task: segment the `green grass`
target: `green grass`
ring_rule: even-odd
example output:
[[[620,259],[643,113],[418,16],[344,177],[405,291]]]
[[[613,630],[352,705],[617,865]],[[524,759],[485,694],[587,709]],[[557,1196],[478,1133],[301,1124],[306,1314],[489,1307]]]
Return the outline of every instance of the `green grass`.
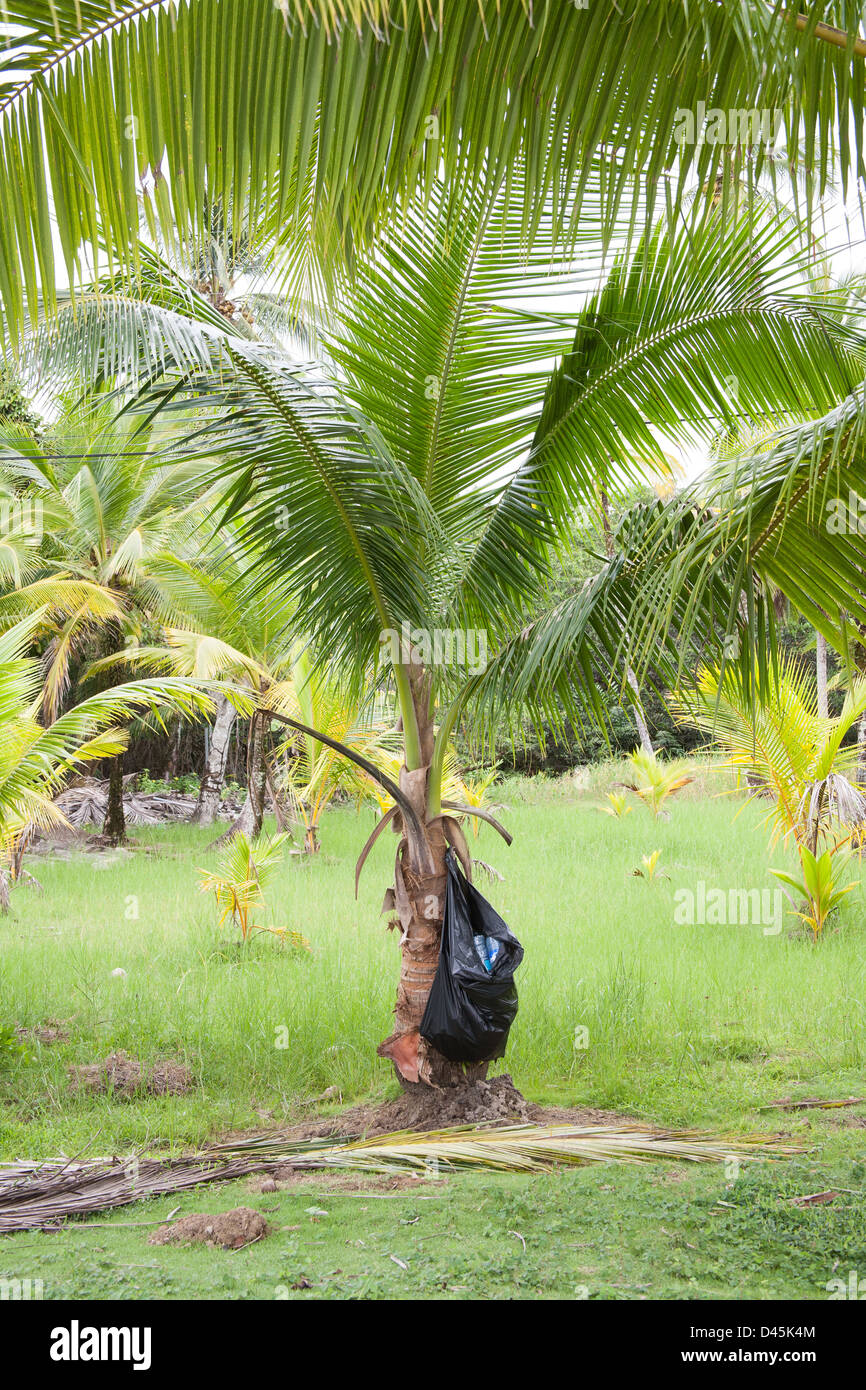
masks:
[[[850,1176],[865,1130],[842,1127],[849,1113],[757,1114],[757,1107],[785,1095],[862,1095],[866,1032],[866,960],[862,889],[851,893],[831,932],[817,944],[797,933],[793,916],[778,935],[764,935],[761,925],[676,926],[673,895],[682,887],[768,888],[783,851],[768,852],[759,809],[687,792],[660,823],[639,807],[621,821],[601,814],[572,784],[509,783],[503,818],[516,837],[510,849],[485,828],[472,850],[504,873],[505,881],[481,885],[527,948],[518,979],[521,1003],[504,1066],[531,1098],[563,1105],[588,1104],[659,1122],[733,1132],[774,1125],[824,1147],[796,1162],[748,1171],[726,1198],[716,1169],[673,1179],[660,1169],[584,1171],[539,1178],[451,1178],[445,1199],[419,1204],[419,1223],[409,1200],[339,1200],[339,1230],[305,1216],[296,1189],[274,1195],[276,1223],[303,1227],[234,1257],[147,1247],[145,1231],[116,1225],[181,1205],[183,1212],[258,1202],[242,1184],[118,1211],[107,1229],[4,1241],[3,1250],[37,1250],[55,1287],[94,1296],[116,1286],[116,1267],[143,1266],[125,1279],[133,1293],[267,1296],[294,1271],[315,1286],[290,1296],[433,1296],[460,1289],[568,1294],[571,1284],[589,1284],[594,1297],[637,1297],[647,1281],[658,1297],[737,1296],[745,1279],[772,1296],[813,1297],[817,1277],[839,1257],[866,1272],[866,1252],[842,1206],[798,1210],[785,1204],[778,1190],[866,1186]],[[217,928],[213,901],[198,893],[196,867],[213,865],[208,833],[184,826],[137,833],[133,854],[29,860],[45,891],[15,890],[12,916],[0,922],[0,1023],[68,1019],[69,1043],[29,1047],[0,1063],[0,1155],[9,1158],[126,1151],[142,1143],[184,1147],[218,1131],[297,1121],[326,1087],[337,1086],[344,1101],[394,1094],[394,1082],[374,1047],[390,1030],[399,943],[377,912],[393,865],[394,837],[382,837],[364,871],[359,903],[353,899],[354,858],[373,825],[372,813],[335,810],[326,819],[318,858],[286,858],[269,891],[270,922],[304,932],[313,949],[298,954],[262,933],[245,947]],[[191,1095],[130,1101],[74,1096],[66,1068],[121,1048],[147,1062],[166,1055],[187,1061],[198,1081]],[[670,879],[648,883],[630,873],[655,848]],[[443,1224],[429,1248],[416,1244],[434,1219]],[[619,1232],[603,1259],[597,1246],[606,1228]],[[700,1234],[710,1226],[722,1236],[711,1252]],[[402,1232],[404,1247],[381,1253]],[[386,1258],[407,1258],[412,1275]],[[712,1208],[720,1195],[735,1208]]]
[[[474,1174],[416,1183],[412,1190],[395,1192],[355,1175],[338,1186],[317,1177],[262,1195],[241,1181],[171,1198],[151,1199],[50,1235],[27,1233],[4,1238],[0,1250],[0,1278],[42,1279],[44,1298],[372,1299],[512,1298],[617,1299],[827,1299],[827,1281],[855,1270],[866,1276],[866,1238],[860,1197],[842,1192],[832,1205],[802,1208],[791,1204],[790,1197],[815,1191],[834,1181],[848,1188],[866,1185],[866,1164],[838,1158],[818,1164],[808,1159],[752,1167],[727,1184],[722,1170],[662,1165],[640,1168],[591,1168],[527,1177]],[[249,1205],[264,1215],[272,1228],[269,1237],[239,1252],[148,1245],[150,1232],[174,1210],[216,1212]]]

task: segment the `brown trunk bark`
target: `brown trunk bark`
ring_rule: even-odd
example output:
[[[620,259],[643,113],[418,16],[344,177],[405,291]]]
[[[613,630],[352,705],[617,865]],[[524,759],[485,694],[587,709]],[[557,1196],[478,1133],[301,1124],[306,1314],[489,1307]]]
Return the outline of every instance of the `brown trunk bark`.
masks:
[[[123,799],[123,754],[118,754],[112,759],[109,776],[107,809],[102,834],[113,844],[120,844],[126,839]]]
[[[412,673],[412,689],[420,737],[422,768],[414,770],[401,769],[400,787],[413,806],[425,830],[425,863],[420,860],[420,849],[404,839],[398,848],[395,869],[394,900],[402,931],[401,966],[395,1009],[395,1031],[377,1048],[379,1055],[390,1059],[404,1088],[419,1083],[437,1087],[457,1086],[466,1079],[462,1065],[451,1063],[421,1038],[419,1030],[437,968],[445,902],[447,842],[442,817],[430,819],[427,809],[428,780],[433,751],[434,730],[429,705],[429,686],[423,671],[417,670]],[[486,1068],[473,1067],[473,1076],[481,1075]],[[400,828],[399,817],[394,828]]]
[[[216,712],[204,774],[202,778],[197,804],[191,818],[191,822],[207,826],[211,825],[217,817],[225,776],[228,748],[235,717],[235,709],[224,696],[217,695],[215,699]]]

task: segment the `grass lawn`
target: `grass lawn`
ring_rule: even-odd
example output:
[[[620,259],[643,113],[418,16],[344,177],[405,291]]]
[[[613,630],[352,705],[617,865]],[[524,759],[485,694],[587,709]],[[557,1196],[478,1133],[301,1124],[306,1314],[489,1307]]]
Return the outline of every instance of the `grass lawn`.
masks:
[[[678,890],[773,888],[767,865],[783,866],[784,851],[768,852],[761,809],[688,789],[658,823],[641,807],[619,820],[599,813],[597,791],[526,781],[508,785],[502,817],[516,836],[510,850],[486,827],[472,846],[506,878],[483,888],[526,946],[519,978],[521,1005],[504,1065],[527,1097],[561,1105],[590,1105],[657,1122],[729,1132],[774,1128],[803,1139],[802,1158],[744,1168],[734,1182],[719,1168],[601,1167],[531,1178],[467,1175],[390,1190],[381,1180],[305,1178],[272,1193],[254,1193],[246,1181],[138,1204],[58,1234],[6,1237],[0,1246],[0,1277],[42,1277],[47,1297],[465,1297],[478,1296],[826,1298],[826,1280],[866,1266],[864,1107],[843,1111],[757,1112],[779,1097],[863,1095],[866,1048],[866,930],[863,889],[851,893],[827,938],[814,945],[787,915],[778,934],[752,925],[677,925],[674,900]],[[395,1094],[389,1068],[375,1057],[375,1044],[389,1032],[399,945],[377,912],[393,865],[394,839],[379,841],[365,869],[358,903],[353,898],[354,859],[373,824],[372,813],[340,809],[326,817],[319,857],[287,858],[269,890],[269,922],[305,933],[311,952],[295,952],[262,933],[244,947],[217,925],[213,900],[198,893],[196,867],[213,865],[208,832],[185,827],[138,831],[133,852],[30,859],[44,893],[15,890],[12,917],[0,922],[0,1020],[28,1026],[63,1020],[70,1040],[46,1045],[35,1041],[0,1065],[0,1154],[5,1158],[128,1152],[139,1145],[188,1147],[219,1131],[286,1124],[327,1108],[313,1099],[335,1085],[345,1102]],[[122,1049],[146,1062],[167,1056],[187,1062],[198,1082],[190,1095],[129,1101],[72,1094],[66,1068]],[[180,1212],[221,1210],[242,1203],[265,1211],[277,1235],[236,1255],[148,1246],[148,1228],[124,1225]],[[848,1189],[828,1205],[798,1208],[787,1199],[833,1186]],[[650,882],[631,873],[656,848],[667,877]]]

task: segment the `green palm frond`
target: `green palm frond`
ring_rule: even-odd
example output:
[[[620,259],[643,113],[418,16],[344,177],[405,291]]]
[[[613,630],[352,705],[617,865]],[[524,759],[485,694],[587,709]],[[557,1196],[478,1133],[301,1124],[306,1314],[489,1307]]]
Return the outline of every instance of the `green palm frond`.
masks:
[[[777,218],[751,215],[722,219],[715,210],[671,236],[664,225],[618,262],[603,289],[582,308],[570,347],[548,382],[528,455],[495,503],[467,566],[462,587],[470,594],[488,572],[514,560],[546,518],[570,517],[577,505],[596,507],[599,481],[616,486],[664,473],[669,466],[657,432],[678,440],[715,437],[719,420],[796,409],[795,401],[814,415],[830,408],[863,377],[859,339],[849,333],[833,304],[817,308],[809,279],[812,272],[799,256],[796,235]],[[726,383],[736,383],[736,405],[731,404]],[[654,600],[647,595],[646,612],[660,614]],[[677,502],[672,513],[679,519],[684,507]],[[653,628],[653,644],[659,641],[659,623]]]
[[[748,211],[736,217],[713,210],[671,235],[664,225],[617,263],[602,290],[583,308],[571,348],[552,380],[534,442],[531,462],[552,453],[559,473],[577,469],[574,457],[609,457],[612,482],[631,457],[632,466],[651,463],[656,473],[665,471],[665,457],[652,429],[661,429],[678,444],[696,436],[709,439],[717,421],[727,424],[785,409],[816,415],[832,406],[863,377],[859,339],[845,331],[837,305],[814,294],[815,267],[802,255],[799,227],[791,229],[782,218]],[[581,500],[589,500],[584,481]]]
[[[640,504],[625,516],[619,540],[621,552],[577,594],[559,604],[506,643],[473,687],[484,709],[502,708],[512,690],[515,703],[524,702],[538,720],[593,717],[594,672],[618,671],[626,655],[639,674],[669,688],[678,686],[696,653],[707,661],[736,663],[753,695],[767,690],[775,670],[773,592],[780,589],[838,650],[845,651],[866,618],[860,518],[866,491],[866,450],[862,439],[866,415],[866,382],[817,418],[779,429],[763,450],[718,463],[667,503]]]
[[[766,817],[775,838],[793,835],[798,843],[829,830],[832,824],[861,824],[866,814],[866,799],[856,785],[857,747],[841,745],[866,709],[866,682],[859,680],[847,696],[841,715],[831,718],[819,717],[814,677],[791,659],[782,659],[769,690],[759,692],[736,665],[729,665],[723,673],[705,668],[698,672],[697,689],[699,700],[673,706],[680,721],[694,723],[709,734],[727,754],[730,768],[751,780],[753,799],[769,792],[774,804]]]
[[[10,210],[0,231],[0,294],[13,321],[57,280],[50,220],[55,215],[62,258],[74,273],[82,246],[104,237],[110,259],[134,270],[140,216],[170,239],[212,238],[214,204],[230,211],[231,233],[264,223],[287,230],[290,245],[308,246],[323,272],[370,235],[382,213],[406,188],[428,187],[440,166],[472,187],[493,185],[521,153],[534,174],[523,217],[531,232],[536,198],[569,186],[603,144],[649,182],[694,173],[710,186],[723,156],[717,145],[677,145],[674,131],[677,108],[779,108],[793,151],[801,140],[812,175],[806,193],[819,193],[833,168],[832,140],[839,126],[841,182],[864,171],[860,142],[847,138],[863,121],[861,14],[855,0],[835,0],[794,21],[774,4],[723,6],[708,0],[680,0],[661,9],[632,0],[578,7],[553,0],[481,0],[476,4],[407,4],[405,0],[295,0],[278,6],[262,0],[6,0],[4,22],[11,27],[0,61],[0,205]],[[580,197],[557,209],[564,232],[578,225]],[[723,155],[748,177],[756,156],[742,147]],[[622,180],[611,175],[604,198],[609,212],[623,193]]]
[[[862,382],[817,418],[780,428],[759,453],[740,455],[709,470],[658,517],[641,556],[646,582],[636,600],[629,631],[639,647],[638,664],[657,648],[663,626],[675,620],[683,653],[691,640],[721,628],[728,639],[728,657],[734,651],[744,670],[754,655],[763,682],[767,673],[767,649],[760,646],[759,609],[767,613],[772,589],[779,589],[838,650],[846,651],[853,626],[866,622],[858,499],[866,496],[866,452],[863,432],[866,421],[866,382]],[[720,607],[719,578],[726,567],[730,578],[726,614]],[[701,522],[683,532],[683,517],[691,511]],[[747,600],[746,614],[742,612],[741,595]]]
[[[210,370],[228,339],[253,336],[242,318],[225,319],[200,291],[189,285],[178,271],[146,245],[140,245],[140,269],[134,283],[116,274],[83,288],[74,298],[61,299],[50,319],[41,311],[27,327],[27,354],[21,368],[31,389],[50,388],[57,391],[85,380],[94,387],[122,378],[133,389],[172,370],[192,373]]]
[[[267,668],[253,657],[233,647],[214,635],[190,630],[167,627],[164,631],[165,643],[160,645],[127,647],[121,652],[97,659],[88,665],[86,675],[93,676],[127,667],[133,669],[142,667],[205,681],[216,681],[229,676],[246,676],[257,684],[265,683],[268,677]]]
[[[405,467],[388,453],[374,428],[358,416],[322,378],[300,371],[270,349],[250,346],[231,350],[236,377],[229,383],[214,380],[198,384],[220,413],[199,434],[200,457],[221,460],[213,474],[229,480],[223,517],[260,558],[256,582],[296,595],[298,627],[330,653],[368,663],[378,650],[380,633],[408,617],[417,621],[424,610],[422,578],[405,538],[425,531],[432,523],[425,499]]]

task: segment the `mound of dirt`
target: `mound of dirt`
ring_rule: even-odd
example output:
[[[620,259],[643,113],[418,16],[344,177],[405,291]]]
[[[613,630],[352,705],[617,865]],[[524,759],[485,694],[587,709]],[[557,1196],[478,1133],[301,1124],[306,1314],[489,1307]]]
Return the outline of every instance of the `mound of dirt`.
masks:
[[[293,1141],[324,1138],[375,1137],[404,1130],[422,1132],[466,1124],[494,1124],[523,1123],[585,1127],[647,1123],[635,1117],[589,1107],[568,1108],[542,1105],[527,1101],[515,1087],[509,1074],[503,1074],[487,1080],[467,1080],[463,1086],[445,1090],[434,1090],[424,1085],[408,1086],[396,1100],[350,1106],[328,1117],[313,1117],[277,1131],[269,1130],[226,1132],[220,1137],[225,1141],[267,1135]],[[268,1180],[290,1179],[294,1176],[291,1164],[285,1164],[282,1169],[269,1169]]]
[[[529,1105],[515,1087],[509,1074],[502,1074],[489,1080],[467,1079],[463,1085],[445,1089],[435,1089],[423,1084],[408,1085],[397,1099],[378,1104],[350,1107],[336,1116],[297,1127],[297,1137],[322,1137],[352,1134],[375,1136],[403,1130],[427,1131],[456,1125],[530,1120]]]
[[[408,1086],[397,1099],[378,1104],[350,1107],[331,1117],[295,1126],[289,1133],[292,1138],[314,1138],[353,1134],[373,1137],[402,1130],[426,1131],[464,1124],[485,1124],[530,1122],[535,1124],[593,1126],[625,1122],[631,1118],[607,1111],[588,1108],[571,1109],[543,1106],[527,1101],[516,1088],[509,1074],[504,1073],[488,1080],[468,1079],[464,1085],[444,1090],[435,1090],[425,1085]]]
[[[191,1214],[154,1232],[148,1239],[151,1245],[204,1243],[209,1246],[237,1250],[266,1236],[269,1231],[268,1223],[260,1214],[251,1208],[241,1206],[223,1213],[213,1214]]]
[[[183,1064],[169,1060],[155,1063],[147,1069],[123,1051],[110,1054],[101,1062],[69,1066],[70,1083],[73,1090],[89,1093],[110,1093],[117,1097],[131,1098],[143,1095],[178,1095],[187,1093],[194,1088],[194,1079],[191,1071]]]
[[[17,1036],[22,1040],[31,1039],[46,1045],[50,1045],[54,1043],[64,1043],[69,1041],[69,1031],[61,1020],[47,1019],[43,1023],[30,1026],[16,1025],[15,1030]]]

